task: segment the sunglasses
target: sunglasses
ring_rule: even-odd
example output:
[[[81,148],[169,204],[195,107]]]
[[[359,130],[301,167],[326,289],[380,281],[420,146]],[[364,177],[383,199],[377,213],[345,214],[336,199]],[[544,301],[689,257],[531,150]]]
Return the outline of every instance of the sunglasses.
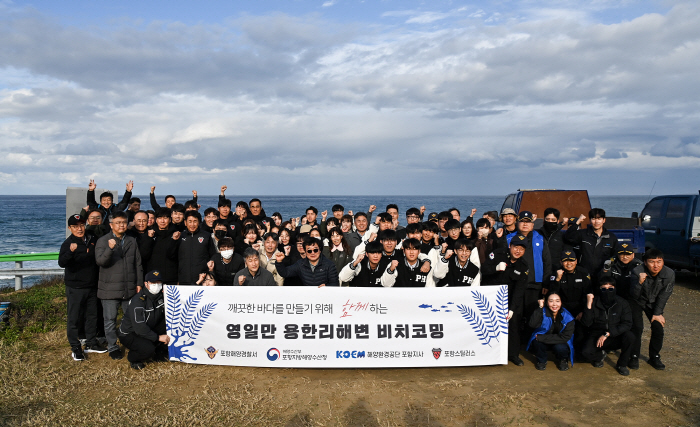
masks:
[[[307,254],[318,253],[319,251],[318,247],[313,249],[307,249],[306,252]]]

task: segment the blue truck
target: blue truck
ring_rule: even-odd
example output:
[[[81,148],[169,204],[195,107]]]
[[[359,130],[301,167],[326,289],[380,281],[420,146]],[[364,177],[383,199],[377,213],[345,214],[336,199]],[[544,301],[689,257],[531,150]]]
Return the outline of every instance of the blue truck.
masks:
[[[671,267],[678,269],[686,269],[697,272],[700,268],[700,191],[697,195],[670,195],[656,196],[647,203],[639,216],[642,225],[645,231],[645,249],[654,248],[661,250],[665,256],[665,263]]]

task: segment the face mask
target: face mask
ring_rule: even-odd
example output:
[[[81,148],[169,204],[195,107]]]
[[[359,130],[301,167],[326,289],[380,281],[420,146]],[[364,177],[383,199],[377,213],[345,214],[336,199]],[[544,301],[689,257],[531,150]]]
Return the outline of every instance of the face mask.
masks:
[[[221,251],[221,254],[224,259],[230,259],[232,256],[234,251],[232,250],[234,249],[227,249],[229,250],[225,250]]]
[[[215,230],[215,235],[217,239],[221,239],[225,237],[226,237],[227,231],[225,230]]]
[[[611,288],[607,289],[601,288],[600,290],[600,294],[601,300],[603,304],[606,308],[611,307],[615,302],[616,290],[615,288]]]
[[[543,224],[543,226],[544,230],[548,232],[552,232],[556,231],[558,227],[558,223],[556,222],[549,222],[545,221]]]
[[[160,283],[153,283],[149,285],[148,289],[151,294],[158,294],[162,289],[162,284]]]

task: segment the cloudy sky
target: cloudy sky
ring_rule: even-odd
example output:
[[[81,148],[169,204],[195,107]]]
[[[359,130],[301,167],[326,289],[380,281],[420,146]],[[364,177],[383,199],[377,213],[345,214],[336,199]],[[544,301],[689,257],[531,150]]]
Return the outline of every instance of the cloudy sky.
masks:
[[[0,194],[64,194],[66,186],[86,186],[91,177],[100,186],[122,190],[127,179],[135,180],[137,194],[146,194],[153,184],[159,194],[185,194],[195,188],[202,194],[218,194],[219,185],[228,184],[229,193],[257,195],[306,194],[502,195],[519,188],[588,189],[591,194],[648,194],[656,181],[655,194],[696,192],[700,183],[700,12],[697,2],[601,0],[588,1],[478,1],[348,0],[72,2],[0,0]]]

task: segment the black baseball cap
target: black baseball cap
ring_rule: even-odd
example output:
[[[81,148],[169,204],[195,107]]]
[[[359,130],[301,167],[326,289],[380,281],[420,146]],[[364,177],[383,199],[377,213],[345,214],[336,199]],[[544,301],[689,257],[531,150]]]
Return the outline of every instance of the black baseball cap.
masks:
[[[78,214],[74,214],[69,217],[67,223],[68,221],[68,226],[75,225],[81,223],[85,224],[87,222]]]
[[[620,243],[617,249],[617,253],[619,254],[624,253],[629,254],[633,254],[635,253],[635,249],[633,245],[626,243]]]
[[[438,213],[434,212],[431,212],[428,216],[428,221],[432,221],[437,222],[438,220]]]
[[[144,280],[147,282],[151,283],[162,282],[161,274],[158,270],[154,270],[148,273],[147,273]]]
[[[568,251],[563,251],[561,255],[561,261],[575,261],[577,260],[576,255],[573,251],[567,250]]]
[[[512,238],[510,242],[510,246],[516,245],[524,247],[527,247],[527,240],[525,236],[519,235],[517,235]]]
[[[529,211],[522,211],[519,213],[518,220],[519,221],[525,221],[532,222],[533,220],[533,214]]]

